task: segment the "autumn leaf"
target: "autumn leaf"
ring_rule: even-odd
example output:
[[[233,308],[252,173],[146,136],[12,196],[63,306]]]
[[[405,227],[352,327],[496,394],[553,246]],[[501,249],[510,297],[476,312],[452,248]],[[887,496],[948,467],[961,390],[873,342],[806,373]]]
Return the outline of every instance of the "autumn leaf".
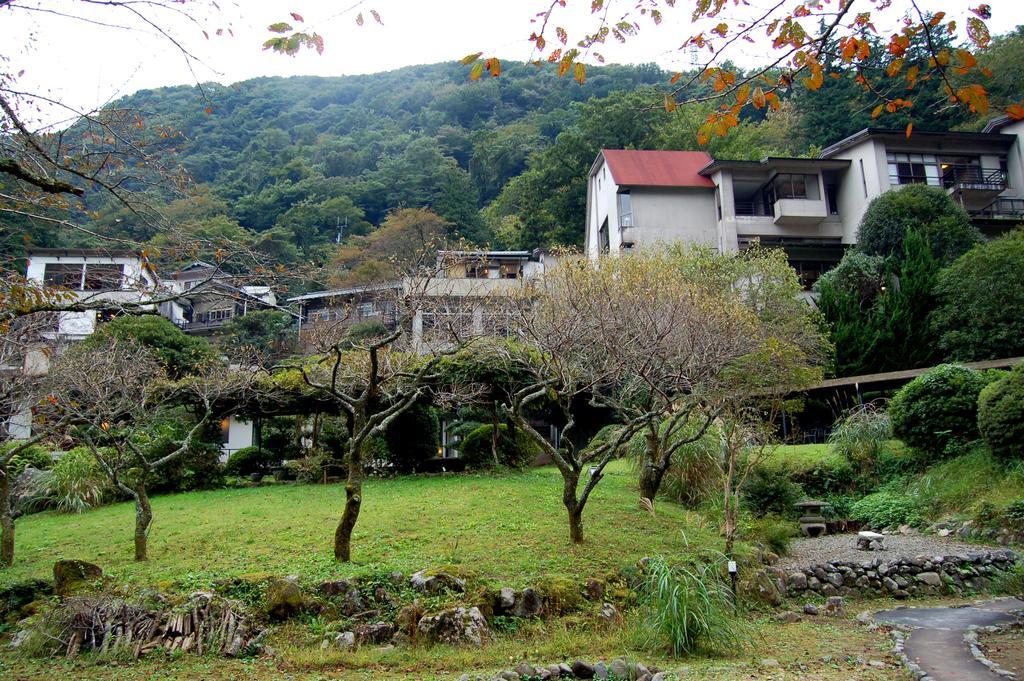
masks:
[[[586,79],[586,66],[581,62],[576,62],[574,69],[574,77],[577,82],[582,85]]]
[[[677,104],[674,98],[670,95],[666,94],[664,100],[664,107],[666,111],[670,113],[676,110]]]
[[[913,129],[913,124],[912,122],[907,125],[905,133],[907,139],[910,139]]]
[[[463,66],[467,66],[471,64],[481,57],[483,53],[481,51],[476,53],[467,55],[460,60],[460,62]]]
[[[486,67],[489,71],[492,77],[496,77],[500,76],[501,72],[501,64],[499,59],[495,57],[489,58],[486,63]]]
[[[1007,115],[1013,120],[1020,120],[1024,119],[1024,104],[1020,103],[1016,103],[1011,105],[1007,108]]]
[[[478,60],[471,70],[469,75],[470,79],[474,81],[479,80],[483,72],[484,66],[484,62]]]
[[[355,23],[359,26],[363,26],[364,24],[364,17],[362,13],[358,13],[358,14],[355,19]]]
[[[759,86],[754,89],[753,94],[753,103],[756,109],[763,109],[766,104],[766,100],[765,95],[761,87]]]
[[[290,15],[296,22],[302,23],[305,21],[304,20],[303,16],[295,12],[291,12]]]
[[[278,22],[268,26],[268,30],[275,33],[285,33],[292,30],[292,26],[285,22]]]

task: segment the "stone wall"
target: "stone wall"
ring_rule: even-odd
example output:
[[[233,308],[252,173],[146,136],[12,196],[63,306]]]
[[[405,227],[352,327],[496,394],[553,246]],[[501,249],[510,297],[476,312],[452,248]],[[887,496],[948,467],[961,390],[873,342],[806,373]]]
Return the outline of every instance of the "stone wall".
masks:
[[[767,568],[767,572],[780,596],[795,598],[803,597],[856,596],[870,597],[889,596],[900,599],[915,596],[945,594],[959,594],[982,589],[994,578],[1011,568],[1018,562],[1019,556],[1011,550],[973,551],[965,555],[921,556],[914,558],[877,558],[869,562],[831,562],[788,572],[777,568]]]

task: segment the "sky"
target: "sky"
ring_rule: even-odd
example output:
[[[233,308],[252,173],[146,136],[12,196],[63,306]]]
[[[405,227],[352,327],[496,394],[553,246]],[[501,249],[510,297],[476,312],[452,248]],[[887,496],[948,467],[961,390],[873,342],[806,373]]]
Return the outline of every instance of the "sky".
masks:
[[[357,0],[223,0],[215,10],[209,0],[191,0],[183,4],[168,3],[175,9],[151,8],[146,14],[176,39],[196,59],[187,59],[176,45],[132,15],[75,0],[15,0],[23,9],[0,9],[0,57],[8,57],[10,72],[24,71],[18,86],[87,111],[140,89],[212,81],[228,84],[260,76],[318,75],[327,76],[373,73],[411,65],[453,60],[480,51],[518,62],[532,58],[529,36],[537,27],[530,19],[551,3],[546,0]],[[694,30],[688,16],[693,0],[678,0],[676,10],[666,11],[661,26],[644,25],[640,34],[623,45],[612,42],[600,48],[609,63],[656,63],[670,71],[687,68],[692,58],[678,47]],[[308,50],[293,58],[260,50],[270,23],[284,20],[320,33],[326,42],[322,56]],[[1020,0],[990,0],[993,15],[988,27],[997,35],[1024,23],[1024,3]],[[557,21],[575,35],[594,25],[589,1],[571,0]],[[762,63],[771,51],[766,45],[737,43],[730,57],[744,66]],[[951,13],[948,0],[920,0],[919,5],[927,11],[946,10],[963,25],[968,3]],[[881,15],[895,21],[909,5],[909,0],[893,0],[893,7]],[[613,16],[637,5],[639,0],[610,0]],[[64,114],[45,108],[36,115],[38,121],[58,123]],[[720,20],[733,21],[749,10],[727,8]],[[378,10],[384,25],[373,21],[369,9]],[[289,19],[289,12],[301,14],[302,25]],[[883,34],[892,33],[892,24],[877,26]],[[365,17],[362,27],[354,21],[360,11]],[[874,0],[855,0],[869,9]],[[749,0],[754,8],[765,0]]]

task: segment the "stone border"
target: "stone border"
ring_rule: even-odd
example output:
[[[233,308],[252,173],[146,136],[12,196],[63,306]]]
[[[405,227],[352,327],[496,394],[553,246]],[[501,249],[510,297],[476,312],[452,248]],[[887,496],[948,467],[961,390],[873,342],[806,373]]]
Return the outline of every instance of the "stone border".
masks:
[[[893,628],[890,633],[894,640],[894,644],[892,654],[900,660],[905,668],[912,674],[917,681],[935,681],[920,666],[909,658],[905,652],[905,646],[907,635],[904,629],[900,628]]]
[[[981,663],[992,672],[1005,678],[1014,680],[1018,678],[1015,673],[1003,668],[997,663],[985,657],[979,645],[978,632],[997,633],[1020,625],[1016,623],[1003,626],[988,626],[984,627],[972,626],[968,627],[964,632],[963,640],[968,646],[974,659]]]

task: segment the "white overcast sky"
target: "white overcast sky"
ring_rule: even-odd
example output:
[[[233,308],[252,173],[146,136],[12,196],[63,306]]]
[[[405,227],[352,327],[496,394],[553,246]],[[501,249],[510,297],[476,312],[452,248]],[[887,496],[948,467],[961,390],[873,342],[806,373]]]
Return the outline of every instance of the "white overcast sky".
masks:
[[[170,12],[148,12],[200,59],[190,66],[175,45],[125,14],[71,0],[18,0],[35,11],[0,9],[0,56],[10,57],[9,70],[25,70],[18,85],[88,110],[143,88],[211,81],[227,84],[259,76],[317,75],[330,76],[378,72],[410,65],[457,59],[480,50],[512,61],[530,58],[531,17],[550,3],[545,0],[366,0],[363,4],[366,21],[362,28],[355,26],[354,0],[222,0],[220,12],[209,9],[208,0],[195,0],[180,6],[200,20],[200,27]],[[657,63],[668,69],[686,68],[690,56],[677,48],[694,30],[687,19],[693,0],[678,0],[676,10],[667,12],[662,26],[645,25],[640,35],[623,45],[612,43],[600,48],[610,63]],[[291,10],[302,13],[307,28],[321,33],[327,43],[323,55],[307,51],[293,58],[261,51],[267,24],[287,18]],[[988,24],[995,35],[1024,23],[1023,0],[989,0],[994,15]],[[559,23],[578,33],[594,25],[586,0],[571,0]],[[944,10],[963,24],[969,2],[959,2],[954,12],[948,0],[921,0],[919,4],[927,11]],[[745,45],[730,56],[740,63],[757,64],[772,51],[764,45]],[[909,5],[908,0],[893,0],[893,7],[882,14],[892,23]],[[106,27],[58,16],[52,11],[129,27]],[[634,6],[637,0],[610,0],[621,5],[612,9],[613,16]],[[370,7],[379,10],[385,25],[375,25],[368,12]],[[723,12],[725,20],[740,19],[739,9]],[[232,29],[234,37],[213,35],[217,28]],[[894,25],[879,25],[880,32],[891,33]],[[872,0],[855,0],[868,10]],[[211,33],[209,41],[203,37],[202,27]]]

